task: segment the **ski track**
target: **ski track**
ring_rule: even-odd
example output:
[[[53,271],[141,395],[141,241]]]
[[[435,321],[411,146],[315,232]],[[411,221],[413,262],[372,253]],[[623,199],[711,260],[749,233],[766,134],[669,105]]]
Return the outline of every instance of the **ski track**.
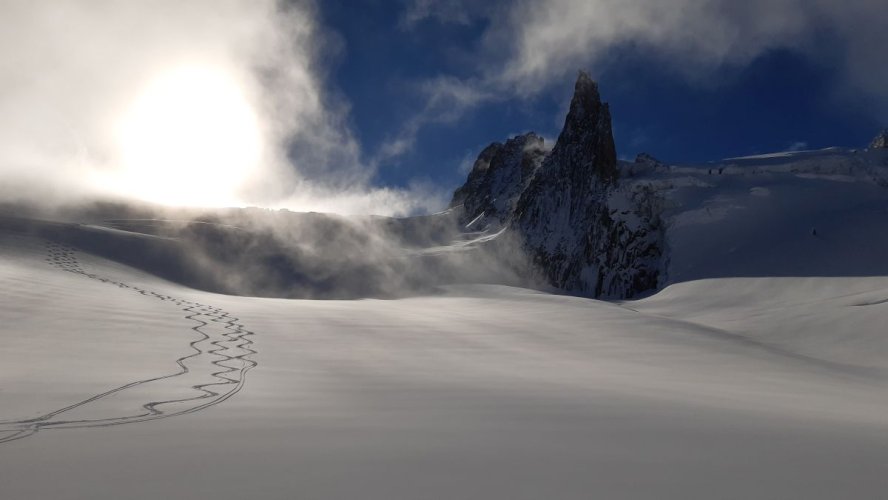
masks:
[[[92,396],[76,403],[57,409],[34,418],[5,421],[0,421],[0,444],[31,436],[44,429],[54,429],[102,427],[149,421],[193,413],[218,404],[232,397],[243,388],[247,371],[258,365],[250,357],[258,352],[252,348],[253,342],[248,338],[255,333],[248,330],[236,318],[219,308],[158,293],[84,271],[76,258],[74,248],[48,241],[46,262],[58,269],[80,275],[167,302],[171,302],[187,313],[184,318],[198,324],[190,328],[201,337],[188,344],[193,352],[175,360],[179,370],[168,374],[131,382]],[[213,381],[190,386],[199,394],[190,397],[149,401],[141,405],[141,410],[132,414],[85,419],[66,419],[64,415],[73,410],[85,407],[91,403],[138,386],[182,376],[201,368],[210,368]],[[211,361],[209,366],[189,366],[188,361],[205,354],[218,358]],[[203,330],[212,323],[221,323],[225,331],[219,335]],[[165,411],[163,406],[172,404],[186,407]]]

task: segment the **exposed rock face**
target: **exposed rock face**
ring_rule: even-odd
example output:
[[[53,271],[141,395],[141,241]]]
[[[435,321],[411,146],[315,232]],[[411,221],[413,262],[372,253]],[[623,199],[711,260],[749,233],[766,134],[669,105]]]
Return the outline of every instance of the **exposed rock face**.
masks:
[[[657,285],[660,250],[657,220],[644,215],[636,200],[619,189],[615,148],[611,128],[611,119],[608,106],[601,102],[597,86],[585,73],[581,73],[576,83],[574,94],[564,127],[555,146],[520,199],[512,227],[522,235],[525,249],[550,284],[564,290],[599,297],[632,297]]]
[[[498,142],[494,142],[486,147],[479,155],[475,161],[471,170],[468,175],[466,183],[455,191],[450,204],[451,208],[464,204],[467,198],[477,199],[482,193],[481,187],[484,182],[491,162],[494,156],[502,150],[503,144]]]
[[[465,185],[455,192],[450,207],[463,205],[463,223],[472,223],[473,229],[479,229],[492,223],[501,225],[512,215],[519,197],[546,156],[543,138],[531,132],[508,140],[505,144],[494,143],[484,149],[476,161]]]
[[[664,165],[661,161],[646,152],[642,152],[637,155],[634,161],[635,164],[648,164],[657,166]]]
[[[888,149],[888,129],[884,129],[874,138],[869,147],[871,149]]]
[[[601,102],[597,84],[584,72],[580,72],[563,129],[547,161],[548,168],[572,176],[571,180],[576,182],[574,189],[592,184],[611,184],[617,180],[616,153],[611,128],[611,118],[608,105]]]
[[[508,229],[531,259],[537,272],[552,286],[571,292],[597,297],[622,298],[632,297],[658,286],[663,250],[663,230],[655,203],[649,194],[620,184],[608,105],[601,102],[597,85],[586,73],[580,73],[563,129],[553,149],[543,157],[541,140],[533,135],[516,137],[495,151],[488,147],[482,154],[467,182],[454,196],[454,204],[464,203],[467,219],[489,213],[508,225]],[[541,148],[525,148],[538,139]],[[476,181],[483,173],[484,181]]]
[[[624,177],[634,177],[638,175],[643,175],[653,173],[659,170],[663,170],[668,169],[668,166],[656,158],[644,152],[638,154],[632,163],[623,162],[621,173]]]

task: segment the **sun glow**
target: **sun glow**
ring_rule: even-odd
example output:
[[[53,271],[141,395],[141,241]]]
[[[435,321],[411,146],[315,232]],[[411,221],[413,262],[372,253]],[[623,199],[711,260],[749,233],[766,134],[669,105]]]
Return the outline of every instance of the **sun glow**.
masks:
[[[236,203],[238,189],[257,166],[261,153],[260,135],[256,116],[237,83],[224,72],[198,67],[185,67],[166,73],[151,81],[127,111],[116,130],[121,164],[111,183],[116,191],[145,200],[172,205],[195,205],[216,206]]]

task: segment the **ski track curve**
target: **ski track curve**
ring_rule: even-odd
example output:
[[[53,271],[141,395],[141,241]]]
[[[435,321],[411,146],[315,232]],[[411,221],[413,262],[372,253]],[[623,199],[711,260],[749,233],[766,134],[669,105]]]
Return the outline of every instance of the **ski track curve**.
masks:
[[[155,420],[193,413],[221,403],[235,395],[243,388],[247,372],[259,364],[250,357],[259,353],[251,347],[255,344],[250,339],[255,333],[245,328],[238,318],[219,308],[159,293],[87,272],[80,265],[73,247],[48,241],[46,261],[53,267],[167,302],[172,302],[186,314],[183,318],[198,324],[190,328],[200,337],[188,343],[192,352],[175,360],[178,369],[171,373],[134,381],[95,395],[70,405],[28,419],[0,421],[0,444],[25,438],[45,429],[104,427]],[[66,418],[65,414],[126,390],[156,382],[171,380],[195,371],[199,368],[209,369],[211,381],[189,386],[197,393],[193,396],[147,401],[137,411],[128,414],[84,419]],[[208,366],[193,366],[189,364],[202,355],[209,355],[213,357]],[[207,330],[214,323],[221,324],[224,331],[217,334]],[[175,409],[163,408],[175,404]]]

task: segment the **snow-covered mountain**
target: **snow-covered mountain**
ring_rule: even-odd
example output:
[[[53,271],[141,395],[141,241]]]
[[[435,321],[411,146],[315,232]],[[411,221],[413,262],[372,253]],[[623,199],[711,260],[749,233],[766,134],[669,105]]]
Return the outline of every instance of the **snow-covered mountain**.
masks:
[[[113,203],[50,208],[0,204],[0,498],[318,498],[404,499],[674,498],[883,498],[888,444],[888,230],[888,152],[877,139],[868,150],[828,149],[733,158],[702,165],[676,165],[642,154],[633,162],[617,161],[606,107],[592,81],[581,74],[564,130],[551,149],[532,133],[486,147],[448,211],[402,219],[247,209],[169,209]],[[650,297],[605,302],[559,292],[617,298],[649,293]]]
[[[599,298],[622,299],[642,297],[676,283],[709,278],[735,277],[888,275],[888,230],[888,152],[883,131],[868,148],[783,152],[690,165],[665,162],[643,153],[633,161],[618,161],[612,136],[610,111],[590,77],[581,72],[561,134],[551,146],[532,132],[484,148],[464,184],[455,192],[449,209],[437,214],[409,218],[355,217],[258,209],[186,210],[104,203],[50,210],[0,205],[0,226],[45,237],[195,288],[227,294],[295,298],[401,297],[430,291],[441,285],[479,283],[514,285]]]
[[[888,154],[885,131],[875,138],[868,150],[829,149],[821,151],[790,152],[731,159],[700,165],[671,165],[643,153],[633,162],[617,161],[608,106],[602,103],[597,86],[586,73],[580,73],[563,130],[551,151],[544,155],[541,140],[533,133],[509,139],[504,147],[494,143],[480,154],[466,184],[457,190],[451,206],[469,230],[485,229],[519,246],[526,253],[536,274],[548,285],[575,294],[608,298],[632,298],[676,282],[720,276],[801,276],[883,274],[888,272],[885,256],[888,246],[884,228],[888,207]],[[535,145],[529,152],[521,146],[529,142]]]

